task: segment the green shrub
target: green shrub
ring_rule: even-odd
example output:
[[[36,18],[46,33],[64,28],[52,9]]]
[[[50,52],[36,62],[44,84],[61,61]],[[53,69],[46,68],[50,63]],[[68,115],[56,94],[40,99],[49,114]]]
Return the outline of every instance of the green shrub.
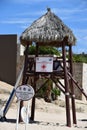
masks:
[[[60,97],[60,90],[57,88],[53,88],[51,94],[52,101],[53,100],[57,100],[58,98],[59,95]]]
[[[60,90],[57,88],[53,88],[52,91],[52,93],[56,95],[56,96],[60,96]]]

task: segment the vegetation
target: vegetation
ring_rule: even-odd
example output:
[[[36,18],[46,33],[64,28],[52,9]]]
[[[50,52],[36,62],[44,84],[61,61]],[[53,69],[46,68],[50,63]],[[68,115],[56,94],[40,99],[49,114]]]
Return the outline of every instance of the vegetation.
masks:
[[[58,88],[54,87],[53,89],[52,87],[52,93],[57,96],[60,96],[60,90]]]
[[[59,95],[60,97],[61,92],[58,88],[54,87],[53,89],[52,87],[51,97],[52,95],[52,100],[56,100],[58,97]]]
[[[74,62],[87,63],[87,54],[83,54],[85,53],[81,54],[73,54],[73,60]]]
[[[44,55],[47,54],[45,55],[51,54],[52,55],[56,55],[60,56],[61,51],[60,53],[57,48],[48,46],[40,46],[39,49],[39,53],[40,55]],[[73,54],[73,62],[87,63],[87,54],[81,53],[83,54]],[[33,45],[31,46],[30,46],[29,50],[29,54],[32,55],[34,55],[36,51],[36,47]],[[67,57],[68,59],[68,56]]]
[[[59,50],[58,52],[57,48],[48,46],[40,46],[39,48],[39,52],[38,53],[42,55],[48,54],[55,55],[53,54],[57,55],[60,55]],[[33,46],[30,46],[29,50],[29,54],[34,55],[36,51],[36,47],[32,45]]]

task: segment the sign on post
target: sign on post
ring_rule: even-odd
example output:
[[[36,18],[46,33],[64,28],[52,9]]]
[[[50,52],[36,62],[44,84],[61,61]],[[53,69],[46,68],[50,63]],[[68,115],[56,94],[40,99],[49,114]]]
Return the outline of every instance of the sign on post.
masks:
[[[36,72],[53,72],[53,57],[36,57]]]
[[[20,110],[20,101],[27,101],[31,99],[32,97],[33,99],[34,93],[34,89],[29,85],[20,85],[22,86],[18,86],[15,90],[15,93],[18,100],[18,105],[17,118],[16,130],[18,130],[19,114]],[[29,110],[29,101],[26,109],[24,106],[22,109],[22,116],[21,114],[22,117],[24,122],[26,123],[25,130],[27,129],[27,125],[29,121],[29,114],[28,116]],[[23,115],[26,114],[26,117]],[[26,111],[23,110],[27,109],[26,110]]]
[[[34,95],[34,89],[29,85],[20,85],[22,86],[18,86],[16,89],[16,96],[18,100],[26,101],[31,99]]]

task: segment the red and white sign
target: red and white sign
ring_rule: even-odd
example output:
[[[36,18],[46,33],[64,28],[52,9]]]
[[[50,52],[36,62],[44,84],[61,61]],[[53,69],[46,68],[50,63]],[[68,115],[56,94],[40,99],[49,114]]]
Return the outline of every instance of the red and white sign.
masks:
[[[36,57],[36,72],[53,72],[53,57]]]

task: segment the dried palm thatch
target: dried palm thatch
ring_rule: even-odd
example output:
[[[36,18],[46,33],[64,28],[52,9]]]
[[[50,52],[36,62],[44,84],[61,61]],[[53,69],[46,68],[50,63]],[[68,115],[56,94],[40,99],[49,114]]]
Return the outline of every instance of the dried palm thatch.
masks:
[[[22,44],[25,45],[28,43],[30,43],[35,42],[40,44],[38,45],[44,45],[57,46],[61,46],[61,44],[65,39],[65,44],[67,45],[71,45],[69,44],[74,45],[76,40],[76,39],[72,32],[62,21],[63,20],[58,19],[60,18],[58,17],[53,13],[52,13],[50,9],[48,7],[48,12],[37,20],[33,22],[31,26],[26,29],[22,34],[20,38]]]

